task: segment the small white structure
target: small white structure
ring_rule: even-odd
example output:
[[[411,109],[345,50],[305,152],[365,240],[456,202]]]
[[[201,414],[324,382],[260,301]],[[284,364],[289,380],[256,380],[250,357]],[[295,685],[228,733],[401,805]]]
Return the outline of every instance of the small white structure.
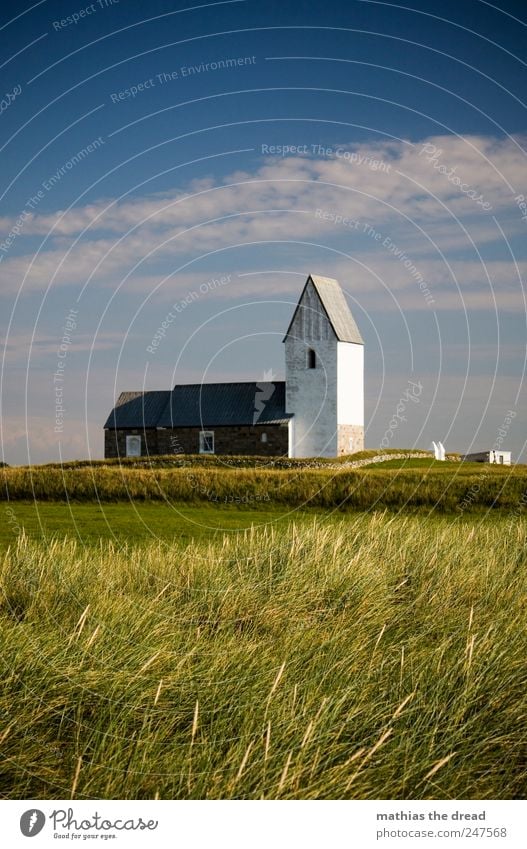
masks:
[[[435,460],[441,461],[445,461],[445,448],[441,442],[436,443],[432,442],[434,453]]]
[[[492,450],[482,452],[478,452],[465,455],[462,456],[462,460],[469,462],[477,462],[498,464],[505,465],[511,465],[511,451]]]
[[[290,421],[289,457],[332,457],[364,450],[364,344],[341,287],[336,280],[311,274],[307,280],[285,336],[286,411],[293,416]]]

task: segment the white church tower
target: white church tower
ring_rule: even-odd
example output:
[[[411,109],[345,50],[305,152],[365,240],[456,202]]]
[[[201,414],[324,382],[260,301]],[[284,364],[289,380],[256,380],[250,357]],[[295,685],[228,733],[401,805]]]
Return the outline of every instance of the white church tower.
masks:
[[[293,416],[290,422],[289,453],[290,457],[337,456],[364,450],[364,344],[338,281],[329,278],[309,275],[284,340],[285,345],[286,411]]]

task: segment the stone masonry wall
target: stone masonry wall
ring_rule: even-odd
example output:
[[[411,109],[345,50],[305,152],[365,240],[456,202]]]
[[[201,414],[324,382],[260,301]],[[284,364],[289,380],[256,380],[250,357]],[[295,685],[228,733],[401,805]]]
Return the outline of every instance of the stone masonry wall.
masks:
[[[364,427],[355,425],[338,425],[338,456],[354,453],[364,450]],[[350,449],[350,437],[352,440],[352,446]]]
[[[158,442],[156,429],[140,429],[106,429],[105,434],[104,457],[109,458],[126,457],[126,435],[141,435],[141,453],[143,457],[149,454],[158,454]]]
[[[206,429],[214,432],[214,453],[218,455],[244,455],[277,456],[288,455],[288,425],[260,425],[255,427],[245,426],[211,427]],[[199,432],[206,428],[194,427],[179,428],[143,431],[138,429],[105,430],[105,457],[109,458],[126,455],[126,435],[142,435],[142,455],[199,454]],[[262,433],[267,433],[267,442],[261,442]]]

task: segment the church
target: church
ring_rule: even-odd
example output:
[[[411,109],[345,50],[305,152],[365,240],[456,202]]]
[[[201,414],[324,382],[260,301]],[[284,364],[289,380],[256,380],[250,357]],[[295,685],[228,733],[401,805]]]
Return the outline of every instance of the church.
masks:
[[[303,457],[335,457],[364,450],[364,344],[343,292],[337,280],[310,274],[305,284],[285,335],[285,381],[269,381],[187,384],[176,385],[171,391],[122,392],[105,425],[105,458],[179,454],[247,455]]]

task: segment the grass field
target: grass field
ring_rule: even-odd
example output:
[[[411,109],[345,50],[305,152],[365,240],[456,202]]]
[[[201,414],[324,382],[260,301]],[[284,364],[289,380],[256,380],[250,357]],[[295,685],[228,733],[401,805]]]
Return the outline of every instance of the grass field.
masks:
[[[226,533],[234,534],[250,527],[287,524],[293,516],[299,523],[315,516],[331,521],[334,513],[315,508],[292,511],[269,507],[265,509],[228,506],[219,507],[209,503],[190,505],[182,503],[171,505],[155,502],[121,503],[35,502],[18,501],[0,506],[0,549],[14,544],[23,531],[28,538],[51,540],[67,537],[85,545],[98,545],[101,540],[113,541],[119,545],[132,541],[139,543],[159,540],[169,544],[189,543],[195,540],[208,540]]]
[[[0,601],[2,753],[0,795],[4,798],[395,798],[519,798],[527,789],[525,610],[527,599],[527,524],[524,520],[436,517],[432,519],[386,512],[349,515],[329,523],[308,516],[304,522],[169,545],[144,541],[121,549],[108,542],[89,547],[69,541],[46,544],[22,536],[1,558]]]
[[[250,528],[282,527],[293,521],[300,526],[314,518],[327,526],[341,522],[345,514],[351,523],[359,513],[355,511],[307,507],[288,509],[280,506],[220,505],[206,502],[198,504],[146,502],[42,502],[14,501],[0,506],[0,550],[15,545],[18,537],[23,533],[31,540],[55,541],[67,538],[88,546],[99,546],[101,541],[112,541],[118,546],[132,542],[139,544],[158,541],[168,544],[189,544],[195,541],[206,541],[243,532]],[[467,523],[470,528],[475,522],[496,523],[501,528],[506,527],[511,515],[498,510],[484,512],[470,510],[448,514],[452,523]],[[414,515],[421,515],[431,527],[438,518],[437,514],[416,510]]]
[[[201,458],[188,458],[183,466],[147,466],[142,462],[137,465],[71,464],[63,466],[19,467],[0,470],[1,498],[13,500],[108,502],[155,502],[249,506],[256,509],[312,507],[368,510],[386,507],[391,509],[426,508],[432,511],[457,511],[495,509],[513,510],[527,501],[527,466],[505,467],[455,462],[442,463],[427,459],[392,460],[356,468],[348,468],[343,461],[332,468],[326,462],[314,468],[226,467],[220,463],[220,457],[204,464]]]
[[[430,458],[395,459],[358,469],[302,466],[270,469],[245,463],[229,470],[210,458],[183,467],[160,464],[79,464],[2,470],[4,502],[0,505],[0,719],[0,798],[56,798],[475,799],[524,797],[527,790],[527,670],[525,663],[527,584],[527,470],[433,462]]]

